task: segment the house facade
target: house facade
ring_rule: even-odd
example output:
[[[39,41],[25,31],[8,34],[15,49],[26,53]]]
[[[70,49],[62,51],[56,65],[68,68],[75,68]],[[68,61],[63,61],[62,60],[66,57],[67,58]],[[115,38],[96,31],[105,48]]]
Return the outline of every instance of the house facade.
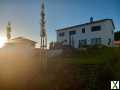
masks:
[[[94,21],[93,20],[91,17],[90,22],[84,24],[78,25],[73,26],[61,29],[56,30],[57,34],[57,42],[64,44],[62,45],[67,45],[71,46],[75,48],[80,48],[81,46],[88,45],[94,45],[98,44],[99,46],[99,44],[111,47],[113,46],[114,36],[114,31],[115,27],[113,22],[112,19],[105,19]]]

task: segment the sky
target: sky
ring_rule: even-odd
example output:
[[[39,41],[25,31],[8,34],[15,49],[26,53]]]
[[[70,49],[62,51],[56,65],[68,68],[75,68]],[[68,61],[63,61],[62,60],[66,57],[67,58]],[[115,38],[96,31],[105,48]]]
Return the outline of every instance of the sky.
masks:
[[[95,21],[96,20],[110,18],[108,19],[113,19],[116,28],[116,32],[118,30],[120,30],[120,0],[45,0],[45,4],[46,22],[46,30],[48,34],[48,43],[52,41],[56,41],[56,29],[58,29],[70,26],[81,24],[88,22],[89,22],[90,17],[93,17]],[[40,0],[0,0],[0,36],[6,36],[6,28],[8,21],[10,21],[12,25],[12,38],[22,36],[26,38],[28,38],[38,42],[40,41]]]

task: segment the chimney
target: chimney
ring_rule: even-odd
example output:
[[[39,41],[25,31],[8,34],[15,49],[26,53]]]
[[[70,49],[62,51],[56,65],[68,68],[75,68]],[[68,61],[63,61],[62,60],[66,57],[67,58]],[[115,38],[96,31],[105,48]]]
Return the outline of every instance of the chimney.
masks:
[[[94,22],[93,21],[93,17],[90,17],[90,23]]]

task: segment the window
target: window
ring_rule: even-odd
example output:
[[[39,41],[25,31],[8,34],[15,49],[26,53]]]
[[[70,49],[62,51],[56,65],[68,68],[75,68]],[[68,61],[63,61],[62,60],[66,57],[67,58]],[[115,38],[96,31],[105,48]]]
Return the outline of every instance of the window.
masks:
[[[101,30],[101,26],[95,26],[91,27],[91,29],[92,32],[96,31],[100,31]]]
[[[60,37],[64,36],[64,32],[62,32],[60,33],[59,34]]]
[[[101,44],[101,38],[93,38],[92,40],[91,38],[91,43],[92,45],[96,45],[97,43],[97,45]]]
[[[82,28],[82,33],[85,33],[85,28]]]
[[[79,40],[79,47],[86,45],[87,45],[87,40],[85,39],[83,40]]]
[[[76,31],[70,31],[69,34],[72,35],[76,34]]]
[[[64,40],[64,42],[67,42],[67,40]]]
[[[94,38],[92,39],[91,40],[91,45],[95,45],[96,43],[96,39]]]

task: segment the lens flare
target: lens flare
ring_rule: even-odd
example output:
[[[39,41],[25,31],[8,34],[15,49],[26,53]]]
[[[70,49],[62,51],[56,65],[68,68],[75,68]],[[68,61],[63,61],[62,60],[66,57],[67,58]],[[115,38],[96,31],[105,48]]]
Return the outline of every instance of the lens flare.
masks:
[[[6,41],[6,38],[4,37],[0,37],[0,47],[1,49],[4,45]]]

